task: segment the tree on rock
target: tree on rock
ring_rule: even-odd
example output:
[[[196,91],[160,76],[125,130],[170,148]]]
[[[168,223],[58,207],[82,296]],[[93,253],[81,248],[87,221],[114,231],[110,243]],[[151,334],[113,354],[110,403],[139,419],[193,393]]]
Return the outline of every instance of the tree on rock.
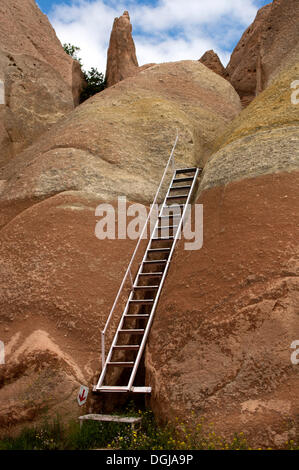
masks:
[[[92,96],[102,91],[106,88],[106,84],[104,75],[95,68],[93,66],[88,72],[82,69],[87,85],[82,92],[80,96],[80,104],[86,100]],[[69,55],[75,60],[77,60],[82,68],[82,59],[78,55],[80,48],[69,43],[65,43],[63,46],[65,52]]]
[[[80,50],[80,48],[76,46],[72,45],[69,43],[65,43],[63,46],[65,52],[69,55],[75,60],[77,60],[80,64],[82,68],[82,59],[77,56],[77,52],[81,51]]]

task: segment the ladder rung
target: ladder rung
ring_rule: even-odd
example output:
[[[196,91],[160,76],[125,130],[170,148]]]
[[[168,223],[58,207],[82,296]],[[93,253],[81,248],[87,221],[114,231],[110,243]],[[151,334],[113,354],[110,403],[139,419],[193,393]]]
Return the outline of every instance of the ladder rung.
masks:
[[[173,205],[164,205],[162,209],[172,209],[172,210],[176,208],[183,207],[185,207],[185,204],[175,204]]]
[[[180,213],[178,214],[170,214],[162,216],[159,216],[159,219],[168,219],[172,217],[174,218],[175,217],[180,217],[181,219],[181,215]]]
[[[195,173],[197,169],[196,167],[191,167],[193,168],[185,168],[176,170],[176,174],[188,173],[191,172]]]
[[[142,265],[143,264],[163,264],[167,262],[167,259],[164,259],[160,260],[151,260],[143,261]]]
[[[181,182],[193,181],[194,179],[193,175],[192,177],[190,177],[176,178],[172,181],[174,182],[172,183]]]
[[[175,242],[179,236],[182,217],[187,208],[187,204],[197,177],[201,169],[192,167],[178,169],[174,172],[165,198],[156,221],[154,231],[151,235],[149,246],[146,250],[142,261],[139,265],[139,269],[127,302],[125,311],[123,313],[107,358],[103,369],[98,384],[94,390],[104,392],[132,392],[147,393],[151,392],[151,387],[136,387],[132,386],[146,342],[146,336],[150,327],[156,305],[167,270],[170,255],[174,247]],[[101,385],[105,380],[107,371],[110,367],[129,368],[130,379],[127,386]],[[125,336],[127,335],[129,339],[139,335],[132,343],[141,343],[139,344],[119,344],[132,342]],[[123,357],[117,357],[117,351],[123,351]],[[144,284],[151,284],[143,286],[139,280],[145,280]],[[148,265],[148,271],[157,270],[156,272],[145,272]],[[131,351],[131,358],[129,353],[125,355],[126,351]],[[158,254],[150,258],[149,254]],[[172,233],[166,231],[172,228]],[[128,379],[122,376],[122,381]],[[148,305],[148,309],[141,307]],[[135,305],[138,308],[129,308]],[[135,321],[128,322],[130,318]],[[157,244],[153,242],[162,242]]]
[[[191,185],[185,185],[183,186],[173,186],[169,189],[172,191],[173,190],[177,190],[190,189],[191,187]]]
[[[150,286],[133,286],[133,289],[136,290],[147,290],[158,289],[159,287],[159,285],[154,285]]]
[[[152,272],[148,273],[139,273],[139,276],[144,276],[157,277],[161,277],[163,274],[163,272]]]
[[[129,367],[133,367],[134,366],[134,362],[107,362],[107,365],[110,366]]]
[[[188,194],[183,194],[181,195],[169,196],[168,195],[167,200],[174,200],[178,199],[187,198],[188,196]]]
[[[153,249],[148,249],[147,251],[148,253],[163,252],[167,252],[171,250],[170,248],[157,248]]]
[[[98,389],[96,385],[93,390],[95,392],[129,392],[129,390],[127,386],[100,386]]]
[[[173,236],[169,236],[171,237],[154,237],[151,239],[155,241],[160,240],[174,240],[175,237]]]
[[[145,330],[143,329],[122,329],[117,331],[119,332],[117,333],[126,334],[143,334]]]
[[[128,318],[137,318],[144,319],[149,317],[149,314],[126,314],[125,317]]]

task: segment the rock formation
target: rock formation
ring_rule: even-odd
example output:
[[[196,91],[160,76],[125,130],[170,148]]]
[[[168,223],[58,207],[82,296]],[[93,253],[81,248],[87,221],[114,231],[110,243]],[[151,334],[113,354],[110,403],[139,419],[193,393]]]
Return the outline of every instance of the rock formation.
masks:
[[[21,431],[23,426],[33,421],[37,424],[43,425],[47,406],[51,407],[52,414],[51,418],[63,410],[63,418],[67,420],[76,417],[74,404],[78,390],[79,383],[84,382],[84,374],[76,362],[68,353],[65,346],[66,338],[59,340],[64,347],[64,352],[50,333],[43,329],[34,328],[34,319],[26,314],[21,325],[16,329],[14,334],[10,335],[1,331],[1,336],[10,337],[9,341],[5,343],[6,360],[7,364],[0,367],[0,392],[1,396],[0,409],[0,434],[1,438],[10,429]],[[55,334],[57,339],[57,330]]]
[[[135,50],[135,45],[132,36],[132,27],[130,20],[129,14],[126,10],[120,18],[115,18],[111,34],[107,58],[106,78],[107,86],[109,87],[128,77],[134,76],[138,71],[138,63]]]
[[[175,155],[178,165],[193,165],[207,158],[214,140],[241,109],[239,97],[231,85],[196,61],[184,61],[151,67],[121,82],[86,101],[49,130],[31,147],[15,157],[5,168],[0,205],[1,215],[0,318],[1,339],[8,345],[19,332],[19,339],[13,344],[7,365],[2,370],[0,398],[10,396],[8,403],[0,409],[0,421],[15,426],[20,415],[24,421],[32,416],[35,422],[42,414],[39,400],[35,416],[33,404],[27,411],[18,397],[27,390],[27,377],[19,358],[15,360],[14,351],[21,347],[26,338],[38,335],[37,330],[45,331],[51,340],[50,356],[38,348],[37,358],[46,357],[35,374],[28,368],[28,374],[33,377],[34,384],[43,383],[44,404],[54,413],[58,408],[63,416],[65,408],[81,414],[74,402],[79,380],[75,370],[80,369],[83,383],[91,385],[99,373],[100,355],[100,333],[136,242],[132,240],[98,240],[94,234],[96,224],[95,209],[99,203],[108,201],[116,204],[117,195],[126,195],[129,200],[148,203],[152,201],[176,135],[176,128],[180,133],[180,140]],[[61,369],[60,383],[65,384],[66,392],[59,398],[60,384],[45,376],[53,361],[53,370]],[[62,353],[75,363],[70,370],[69,360],[61,359]],[[56,404],[51,403],[50,396],[55,397]],[[17,376],[12,375],[14,370],[20,371]],[[22,360],[27,359],[27,351]],[[65,393],[70,396],[65,401]]]
[[[299,4],[297,0],[274,0],[272,3],[265,6],[259,10],[255,20],[244,33],[241,39],[233,52],[231,59],[226,69],[227,78],[233,85],[239,94],[244,105],[249,104],[254,98],[258,94],[265,89],[272,75],[276,74],[281,64],[285,61],[287,56],[292,54],[299,41],[299,30],[298,26],[299,8]]]
[[[6,181],[0,200],[3,218],[2,224],[7,222],[6,217],[11,217],[34,200],[40,200],[63,191],[72,190],[85,191],[99,195],[104,200],[112,200],[119,195],[124,194],[131,200],[148,203],[152,201],[177,131],[181,134],[176,154],[177,161],[185,165],[202,164],[211,153],[214,140],[240,111],[240,101],[237,94],[229,83],[212,72],[197,61],[183,61],[154,66],[139,73],[136,77],[126,79],[113,88],[108,88],[81,105],[65,119],[61,121],[31,147],[20,154],[4,168],[3,177]]]
[[[205,54],[198,60],[202,63],[207,67],[219,75],[223,77],[225,77],[225,69],[220,60],[218,56],[213,50],[206,51]]]
[[[101,202],[110,202],[118,215],[117,196],[126,196],[129,201],[149,204],[153,199],[177,131],[180,137],[175,154],[176,166],[204,166],[196,200],[204,206],[204,239],[201,251],[184,251],[184,240],[179,241],[160,299],[145,356],[146,382],[152,387],[151,404],[156,416],[165,421],[172,421],[177,417],[194,422],[202,418],[219,434],[230,439],[235,432],[243,432],[252,447],[281,447],[289,439],[298,439],[298,366],[291,363],[291,343],[298,338],[298,206],[299,130],[298,107],[291,98],[291,83],[299,77],[297,32],[294,25],[297,8],[294,1],[277,0],[260,11],[254,24],[247,30],[233,56],[226,72],[246,104],[258,91],[262,91],[242,113],[240,98],[231,84],[198,61],[185,61],[138,67],[127,13],[116,20],[110,44],[110,86],[69,113],[73,105],[70,59],[55,49],[53,32],[31,0],[27,0],[30,14],[25,20],[27,32],[32,19],[32,33],[21,35],[21,7],[25,0],[13,0],[10,4],[16,29],[25,52],[20,52],[9,27],[1,24],[0,30],[8,32],[0,37],[0,146],[3,152],[0,182],[0,340],[5,342],[6,364],[0,368],[0,432],[43,419],[47,409],[52,416],[57,412],[65,419],[91,411],[88,404],[82,411],[75,403],[79,384],[93,385],[100,371],[100,335],[135,244],[134,240],[100,240],[95,237],[95,209]],[[216,58],[209,52],[203,61],[216,69]],[[38,48],[33,32],[38,36],[41,27],[47,28]],[[6,0],[0,9],[10,19]]]
[[[57,37],[46,16],[41,13],[34,0],[2,0],[0,7],[0,79],[3,83],[4,91],[4,103],[0,105],[0,144],[1,148],[0,165],[0,170],[8,160],[30,144],[40,135],[63,116],[74,108],[74,104],[78,104],[83,81],[80,65],[65,53]]]
[[[290,344],[298,337],[298,310],[299,306],[298,285],[298,236],[299,132],[298,105],[292,105],[290,84],[299,75],[299,60],[294,64],[290,64],[268,88],[262,93],[235,119],[217,145],[218,149],[205,167],[197,201],[204,206],[204,243],[200,251],[184,251],[184,240],[180,241],[163,290],[147,350],[146,361],[148,381],[153,387],[151,403],[157,415],[168,421],[177,417],[194,421],[203,417],[206,423],[212,423],[216,434],[232,437],[234,432],[243,432],[251,445],[264,448],[284,446],[288,439],[298,439],[299,395],[298,366],[292,365]]]
[[[61,418],[66,421],[88,411],[89,404],[79,409],[76,399],[80,384],[92,385],[98,374],[100,361],[100,332],[106,322],[107,310],[112,304],[123,274],[136,242],[129,240],[98,240],[95,236],[95,209],[102,200],[91,194],[70,191],[59,194],[27,209],[1,231],[0,258],[0,277],[11,274],[11,281],[0,286],[0,327],[1,339],[5,344],[6,365],[0,365],[0,434],[24,424],[42,422],[46,414],[51,420],[58,412]]]

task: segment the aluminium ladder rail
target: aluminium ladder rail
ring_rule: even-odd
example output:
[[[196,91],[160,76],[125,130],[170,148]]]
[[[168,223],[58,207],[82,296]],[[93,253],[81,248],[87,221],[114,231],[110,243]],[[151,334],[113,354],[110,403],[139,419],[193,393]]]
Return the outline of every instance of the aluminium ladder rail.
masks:
[[[132,286],[125,308],[123,312],[108,354],[105,360],[105,351],[102,344],[102,355],[103,367],[98,383],[94,388],[94,392],[141,392],[146,393],[151,391],[151,387],[134,387],[134,382],[154,317],[155,311],[174,250],[194,187],[201,169],[197,168],[185,168],[174,171],[171,182],[160,211],[142,260]],[[123,369],[131,369],[128,381],[125,385],[104,385],[106,376],[111,367],[117,367]],[[113,356],[118,351],[130,352],[137,351],[136,357],[132,360],[112,360]],[[129,344],[130,340],[124,344],[120,343],[123,334],[126,337],[138,336],[141,340],[138,344]],[[127,320],[143,321],[148,323],[142,329],[138,325],[133,327],[125,327]],[[161,279],[150,285],[145,285],[138,283],[144,279]],[[165,252],[164,259],[148,259],[152,255],[158,255]],[[173,156],[174,147],[159,187],[160,189],[169,164]],[[172,230],[172,235],[165,236],[161,235],[165,229]],[[134,299],[135,293],[144,293],[143,298]],[[157,248],[156,243],[170,243],[170,245]],[[141,307],[137,313],[131,313],[130,309],[137,307]],[[174,201],[181,201],[181,203],[172,205],[167,203]],[[164,219],[168,220],[167,225],[159,225]],[[184,191],[184,194],[173,194],[173,191]],[[148,292],[156,292],[151,297],[147,299]],[[142,309],[150,307],[150,312],[144,313]],[[168,210],[172,210],[172,216],[164,212]],[[124,281],[130,271],[130,262]],[[160,267],[158,271],[153,270],[152,266]],[[139,244],[138,243],[132,258],[133,259]],[[111,314],[106,322],[110,322]],[[115,306],[115,302],[112,309],[111,315]],[[168,218],[172,219],[171,225]],[[174,212],[177,208],[180,212]],[[149,266],[150,272],[146,271]],[[183,178],[178,177],[183,174]],[[119,293],[123,285],[123,281]]]
[[[169,266],[174,250],[176,242],[180,233],[183,220],[200,170],[197,168],[188,168],[175,171],[152,234],[136,276],[128,299],[115,335],[106,360],[98,383],[93,391],[106,392],[150,392],[150,387],[134,387],[133,385],[141,358],[143,353],[159,298]],[[132,368],[129,380],[127,384],[122,386],[104,385],[104,381],[108,367]],[[112,361],[112,356],[117,350],[132,351],[137,350],[137,357],[132,361]],[[138,335],[142,338],[140,344],[121,344],[117,341],[122,334],[129,335]],[[147,324],[145,328],[125,328],[124,324],[130,318],[147,320]],[[173,210],[182,207],[183,211],[176,214],[171,215],[173,226],[168,226],[159,225],[159,222],[164,218],[169,219],[169,215],[163,213],[169,208]],[[156,293],[151,300],[146,298],[140,299],[133,299],[137,290],[156,290]],[[151,306],[150,312],[145,314],[144,313],[130,314],[130,308],[135,305],[147,305]],[[182,190],[181,186],[175,185],[182,182],[191,181],[186,194],[171,196],[170,191]],[[153,279],[161,278],[159,284],[147,286],[139,285],[139,280],[144,276]],[[158,252],[169,252],[168,258],[153,260],[148,259],[149,255]],[[148,272],[143,269],[148,265],[152,265],[165,266],[161,271]],[[177,229],[175,234],[164,237],[155,232],[170,228],[173,230]],[[171,246],[162,248],[153,248],[152,244],[158,242],[171,242]],[[168,201],[177,200],[181,200],[185,199],[185,203],[171,206],[167,204]],[[177,175],[192,173],[192,177],[178,178]],[[179,219],[177,225],[174,225],[174,219]]]

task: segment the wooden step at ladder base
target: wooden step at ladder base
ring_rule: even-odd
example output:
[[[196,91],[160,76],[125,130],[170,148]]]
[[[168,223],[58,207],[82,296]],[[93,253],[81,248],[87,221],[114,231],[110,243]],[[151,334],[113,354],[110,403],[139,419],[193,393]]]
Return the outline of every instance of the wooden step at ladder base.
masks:
[[[88,414],[79,417],[80,427],[81,428],[84,422],[89,421],[108,422],[112,422],[130,424],[132,428],[133,429],[134,429],[136,425],[140,425],[142,421],[142,417],[128,417],[115,415],[93,414]]]

